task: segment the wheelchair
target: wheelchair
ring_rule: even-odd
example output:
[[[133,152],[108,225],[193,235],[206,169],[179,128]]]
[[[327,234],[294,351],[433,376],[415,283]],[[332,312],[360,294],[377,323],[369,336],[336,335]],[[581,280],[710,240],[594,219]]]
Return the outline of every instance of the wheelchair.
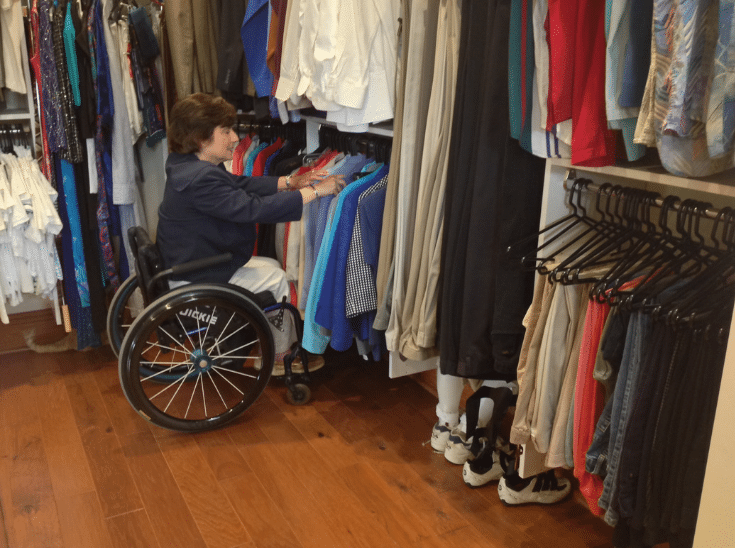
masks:
[[[131,227],[127,234],[135,260],[135,273],[123,283],[115,294],[108,309],[107,328],[110,344],[118,359],[120,383],[126,398],[139,415],[157,426],[176,431],[195,432],[218,428],[235,419],[256,401],[271,378],[275,359],[274,339],[270,324],[280,327],[285,314],[292,314],[298,338],[284,358],[285,380],[289,403],[301,406],[310,400],[308,356],[300,345],[303,323],[297,309],[286,302],[277,303],[269,292],[256,294],[235,285],[216,283],[193,283],[171,290],[167,281],[173,276],[204,269],[231,259],[229,253],[164,269],[160,252],[142,227]],[[304,370],[301,374],[293,374],[292,363],[297,356],[301,358]]]

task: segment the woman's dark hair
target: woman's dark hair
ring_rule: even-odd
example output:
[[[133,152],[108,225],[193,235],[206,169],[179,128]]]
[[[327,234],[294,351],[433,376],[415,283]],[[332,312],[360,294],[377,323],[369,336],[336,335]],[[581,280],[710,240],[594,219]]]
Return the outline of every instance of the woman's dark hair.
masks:
[[[203,93],[195,93],[177,102],[171,110],[167,134],[169,151],[184,154],[189,154],[199,151],[201,144],[211,138],[215,128],[220,126],[227,127],[234,126],[236,119],[236,109],[223,98]]]

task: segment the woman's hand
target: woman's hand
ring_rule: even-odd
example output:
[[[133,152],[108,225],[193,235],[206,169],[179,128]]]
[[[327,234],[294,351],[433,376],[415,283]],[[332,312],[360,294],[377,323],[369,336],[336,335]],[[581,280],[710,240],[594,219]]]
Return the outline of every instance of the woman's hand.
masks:
[[[308,172],[302,175],[293,175],[285,177],[281,177],[279,180],[279,190],[298,190],[306,187],[310,187],[321,181],[328,176],[328,170],[317,170]],[[283,180],[283,184],[281,184],[281,180]]]
[[[315,184],[311,185],[317,192],[319,197],[334,194],[334,195],[338,194],[345,185],[344,176],[342,175],[333,175],[328,177]]]
[[[300,189],[304,203],[307,203],[318,197],[321,197],[334,194],[335,196],[345,186],[344,175],[333,175],[327,177],[312,185],[309,185]]]

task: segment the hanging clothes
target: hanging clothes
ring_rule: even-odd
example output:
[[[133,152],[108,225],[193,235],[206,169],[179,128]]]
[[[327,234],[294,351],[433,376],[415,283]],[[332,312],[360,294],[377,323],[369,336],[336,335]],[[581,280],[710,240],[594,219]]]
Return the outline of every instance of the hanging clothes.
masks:
[[[2,40],[2,55],[0,61],[3,67],[4,82],[1,86],[20,94],[26,94],[26,83],[23,77],[25,73],[22,64],[22,48],[26,48],[23,42],[24,33],[23,28],[23,16],[20,0],[5,0],[0,6],[0,36]]]
[[[216,88],[216,81],[218,70],[217,50],[216,46],[213,10],[216,3],[205,0],[172,0],[165,3],[165,17],[166,37],[170,46],[165,49],[171,57],[170,66],[174,82],[176,97],[183,98],[195,92],[213,93]],[[167,104],[168,109],[173,105]]]
[[[423,157],[424,138],[427,134],[429,119],[428,115],[437,47],[437,27],[440,1],[436,0],[421,0],[410,4],[410,20],[422,23],[410,26],[402,55],[406,55],[408,71],[405,77],[404,102],[402,116],[400,164],[390,164],[397,173],[395,227],[387,229],[395,233],[392,256],[381,256],[383,261],[393,261],[393,280],[391,287],[390,315],[386,331],[386,344],[390,351],[398,351],[401,335],[405,329],[403,325],[405,296],[409,286],[409,274],[412,262],[420,259],[412,255],[414,236],[418,236],[415,232],[418,188]],[[392,216],[385,219],[389,222],[393,220]]]
[[[681,204],[676,222],[693,230],[678,230],[676,237],[668,228],[668,214],[678,198],[666,197],[663,203],[658,225],[627,224],[637,218],[647,224],[651,201],[617,220],[595,221],[579,208],[554,225],[553,234],[523,260],[535,264],[541,274],[524,323],[527,329],[518,366],[519,393],[511,434],[512,443],[531,443],[544,455],[546,467],[571,466],[590,510],[615,527],[614,545],[639,548],[665,543],[678,546],[692,546],[706,463],[707,445],[711,434],[735,292],[732,280],[735,264],[732,249],[719,245],[728,236],[732,212],[725,208],[713,224],[711,244],[701,240],[693,223],[709,205],[689,200]],[[612,196],[605,184],[597,191],[609,200],[645,199],[640,191],[618,187]],[[573,186],[573,194],[592,181],[579,180]],[[579,314],[574,328],[573,311]],[[608,200],[605,211],[615,206]],[[575,307],[572,294],[580,299]]]
[[[41,172],[37,162],[27,157],[19,157],[3,153],[0,157],[0,322],[9,323],[5,303],[15,307],[23,301],[23,294],[34,294],[57,301],[57,282],[63,278],[54,238],[62,231],[62,223],[55,206],[58,195]],[[57,306],[57,323],[61,323]]]
[[[405,294],[402,311],[403,316],[393,332],[390,328],[385,338],[391,337],[393,346],[401,355],[411,359],[425,359],[436,354],[437,310],[444,215],[444,203],[452,127],[452,109],[455,99],[461,20],[460,3],[455,1],[442,1],[439,7],[432,87],[427,111],[428,121],[423,145],[417,190],[414,226],[405,227],[414,234],[407,275],[407,285],[399,292]],[[394,307],[397,315],[402,310]]]
[[[442,277],[439,332],[440,366],[443,374],[473,378],[514,379],[523,338],[522,320],[533,292],[533,275],[521,272],[504,254],[506,247],[521,235],[534,232],[538,221],[544,166],[543,160],[525,152],[509,134],[507,84],[491,76],[493,72],[507,73],[510,0],[490,3],[468,2],[462,4],[462,24],[459,73],[454,110],[447,182],[441,268]],[[492,71],[477,68],[493,66]],[[478,72],[488,77],[478,79]]]

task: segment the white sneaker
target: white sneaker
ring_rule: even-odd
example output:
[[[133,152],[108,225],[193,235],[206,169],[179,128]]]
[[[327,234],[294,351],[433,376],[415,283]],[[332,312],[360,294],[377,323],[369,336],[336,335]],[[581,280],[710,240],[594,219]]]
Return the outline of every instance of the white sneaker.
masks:
[[[433,428],[430,442],[433,450],[438,453],[444,453],[451,431],[451,427],[449,427],[447,423],[442,424],[438,421]]]
[[[520,481],[512,487],[508,485],[506,477],[502,477],[498,485],[498,491],[501,501],[508,505],[520,505],[533,503],[544,504],[552,504],[562,501],[571,491],[571,482],[565,478],[557,478],[552,469],[546,472]]]
[[[454,428],[449,436],[444,453],[445,459],[454,464],[463,465],[471,455],[470,447],[471,447],[473,438],[466,439],[466,433],[460,429],[462,427],[458,426]]]
[[[472,488],[480,487],[492,481],[499,480],[503,475],[505,470],[513,455],[498,447],[498,443],[493,446],[488,443],[486,439],[482,439],[483,445],[478,456],[473,459],[469,459],[464,463],[463,470],[463,480],[465,484]]]

